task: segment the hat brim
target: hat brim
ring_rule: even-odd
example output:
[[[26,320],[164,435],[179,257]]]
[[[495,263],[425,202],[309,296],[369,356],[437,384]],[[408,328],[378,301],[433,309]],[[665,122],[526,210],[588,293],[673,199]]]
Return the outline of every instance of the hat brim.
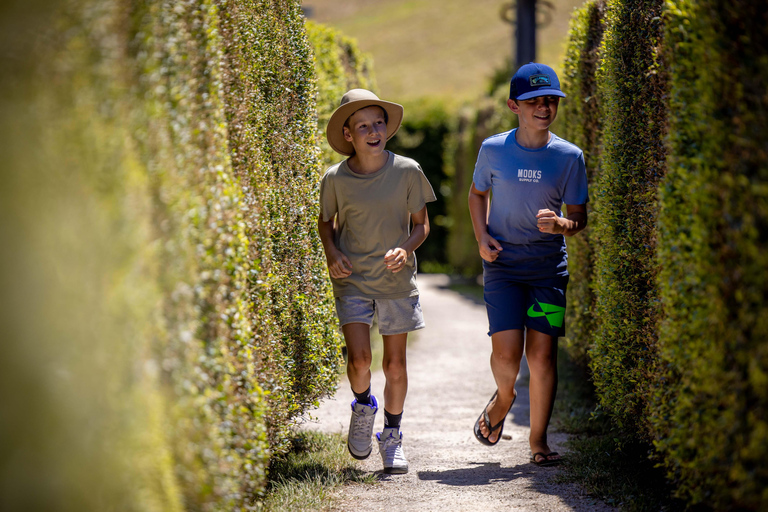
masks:
[[[381,100],[367,99],[363,99],[346,103],[335,110],[328,123],[326,130],[326,134],[327,140],[332,149],[338,153],[347,156],[353,155],[355,151],[352,143],[348,141],[344,138],[343,127],[347,119],[358,110],[371,106],[378,106],[384,109],[387,113],[388,118],[387,125],[387,133],[386,140],[391,139],[400,128],[402,122],[404,109],[402,105]]]
[[[535,97],[544,96],[556,96],[565,98],[567,96],[563,92],[557,89],[540,89],[528,92],[520,95],[515,99],[519,100],[523,100],[530,99]]]

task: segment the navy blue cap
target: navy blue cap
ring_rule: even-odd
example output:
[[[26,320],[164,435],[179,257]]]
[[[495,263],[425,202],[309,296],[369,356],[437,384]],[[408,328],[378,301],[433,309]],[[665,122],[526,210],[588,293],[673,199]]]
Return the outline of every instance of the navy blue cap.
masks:
[[[510,85],[510,99],[524,100],[540,96],[552,96],[567,97],[560,89],[560,82],[554,70],[550,67],[543,64],[531,62],[520,67],[511,80]]]

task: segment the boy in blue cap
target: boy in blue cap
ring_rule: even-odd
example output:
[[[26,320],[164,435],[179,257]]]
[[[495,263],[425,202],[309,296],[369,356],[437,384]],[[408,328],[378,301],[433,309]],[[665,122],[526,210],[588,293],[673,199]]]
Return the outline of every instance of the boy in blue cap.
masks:
[[[406,345],[408,332],[424,327],[416,280],[416,264],[414,252],[430,233],[426,203],[437,199],[419,164],[411,159],[397,155],[385,149],[386,142],[399,130],[403,115],[403,106],[381,100],[372,92],[362,89],[353,89],[344,94],[339,107],[332,115],[326,130],[327,141],[334,150],[348,158],[328,169],[322,179],[320,193],[321,210],[318,227],[333,285],[337,312],[347,347],[347,373],[354,396],[347,444],[350,454],[357,459],[366,459],[372,451],[372,432],[378,403],[371,391],[371,363],[370,326],[375,315],[384,346],[382,366],[386,381],[384,392],[384,430],[376,435],[385,473],[406,473],[409,467],[402,448],[402,435],[399,429],[407,390]]]
[[[501,437],[505,419],[516,397],[514,386],[524,352],[530,369],[530,434],[531,462],[544,466],[558,464],[562,458],[547,444],[547,430],[553,407],[557,385],[557,338],[563,335],[568,277],[565,237],[574,235],[586,227],[588,194],[586,172],[582,150],[548,131],[556,117],[560,98],[565,97],[554,69],[542,64],[530,63],[520,67],[511,80],[508,107],[519,118],[519,128],[492,136],[484,141],[479,152],[468,200],[473,227],[484,269],[484,293],[492,342],[491,368],[497,385],[497,390],[475,423],[474,434],[482,444],[495,445]],[[562,214],[562,204],[566,204],[566,216]]]

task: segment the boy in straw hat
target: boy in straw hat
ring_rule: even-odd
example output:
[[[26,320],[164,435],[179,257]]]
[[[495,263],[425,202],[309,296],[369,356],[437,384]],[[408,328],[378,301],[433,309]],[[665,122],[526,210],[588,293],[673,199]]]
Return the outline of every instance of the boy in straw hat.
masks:
[[[407,333],[424,327],[416,280],[416,262],[414,252],[430,234],[426,203],[437,199],[417,161],[385,151],[386,142],[400,129],[403,113],[402,105],[380,100],[373,92],[353,88],[342,97],[340,107],[333,113],[326,130],[327,140],[335,151],[349,158],[329,168],[323,176],[320,191],[321,210],[318,225],[333,286],[337,312],[347,348],[347,373],[354,395],[347,447],[354,458],[366,459],[372,451],[372,432],[378,404],[370,389],[371,370],[370,328],[375,315],[384,346],[382,366],[386,380],[384,391],[384,430],[376,435],[385,473],[407,473],[408,465],[402,449],[400,422],[407,390],[406,355]]]
[[[568,277],[565,238],[581,231],[587,224],[587,179],[583,154],[579,148],[548,131],[556,117],[560,98],[564,97],[554,70],[544,64],[530,63],[520,67],[511,80],[508,107],[519,119],[519,128],[487,138],[481,145],[469,195],[469,208],[484,270],[484,296],[487,308],[492,346],[491,368],[498,388],[474,424],[474,434],[484,445],[495,445],[502,436],[504,421],[516,397],[514,387],[524,351],[530,370],[530,434],[531,462],[544,467],[561,463],[561,456],[550,449],[547,440],[547,430],[554,402],[557,384],[557,338],[563,335]],[[563,216],[561,209],[566,204],[567,215]]]

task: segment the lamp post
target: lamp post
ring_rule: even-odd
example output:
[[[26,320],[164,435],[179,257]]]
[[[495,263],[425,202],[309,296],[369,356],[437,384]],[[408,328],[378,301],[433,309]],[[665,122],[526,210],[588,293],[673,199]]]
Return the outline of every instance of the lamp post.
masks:
[[[547,0],[517,0],[510,2],[505,2],[501,8],[501,19],[514,27],[512,42],[515,69],[522,65],[536,60],[536,29],[546,26],[552,21],[552,14],[555,6]]]
[[[516,17],[517,21],[516,26],[516,54],[515,68],[519,68],[520,66],[536,60],[536,0],[517,0]]]

